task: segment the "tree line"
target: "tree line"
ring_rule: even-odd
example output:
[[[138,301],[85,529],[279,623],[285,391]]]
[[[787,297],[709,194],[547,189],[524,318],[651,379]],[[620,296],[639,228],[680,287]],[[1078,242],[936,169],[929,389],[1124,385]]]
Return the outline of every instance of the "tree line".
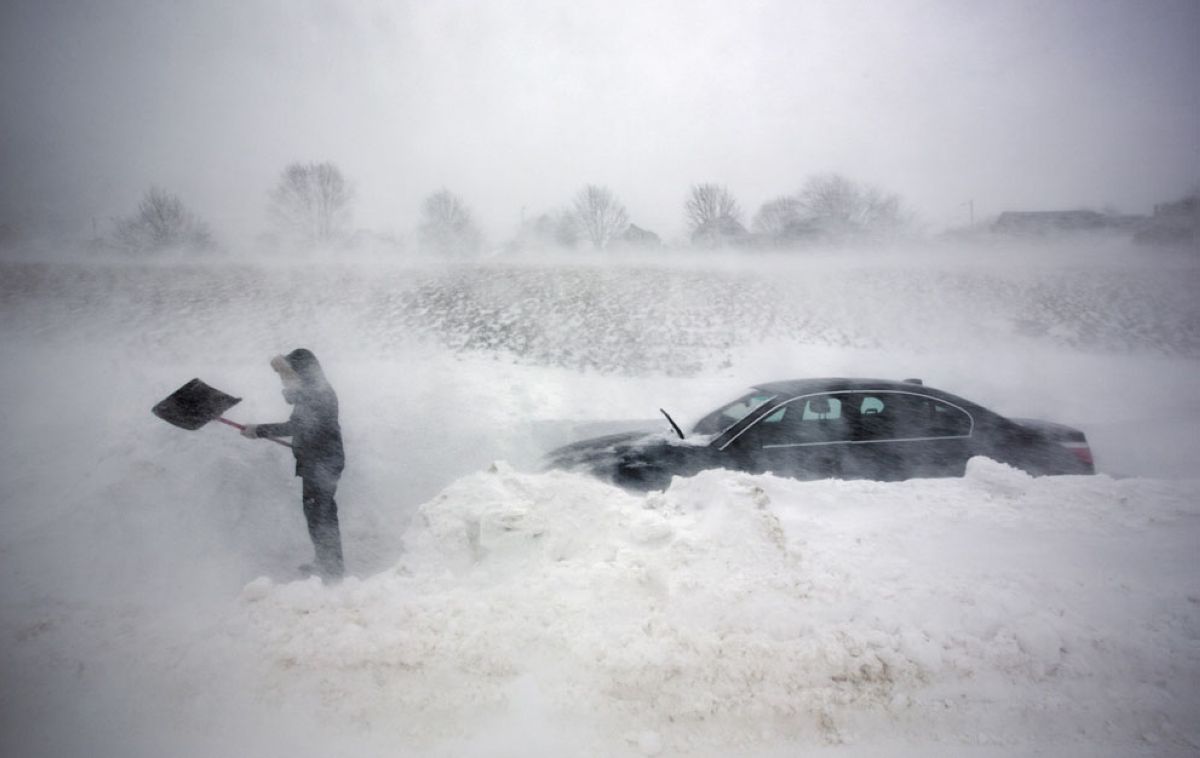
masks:
[[[912,228],[912,218],[897,195],[833,173],[812,176],[794,193],[765,202],[748,222],[735,196],[724,184],[704,183],[691,186],[681,208],[690,244],[700,247],[768,248],[843,241],[876,241],[904,234]],[[335,163],[297,163],[286,166],[267,195],[272,239],[281,246],[318,248],[345,247],[353,242],[352,214],[356,191]],[[595,249],[660,247],[663,241],[657,234],[634,223],[625,207],[608,187],[587,184],[562,208],[521,220],[515,236],[503,247],[512,250],[589,247]],[[215,248],[216,242],[206,223],[194,215],[176,194],[151,186],[131,216],[114,220],[112,232],[104,241],[107,247],[138,253],[175,249],[199,251]],[[428,195],[421,204],[415,243],[422,252],[446,256],[469,256],[483,251],[484,238],[465,200],[445,188]]]

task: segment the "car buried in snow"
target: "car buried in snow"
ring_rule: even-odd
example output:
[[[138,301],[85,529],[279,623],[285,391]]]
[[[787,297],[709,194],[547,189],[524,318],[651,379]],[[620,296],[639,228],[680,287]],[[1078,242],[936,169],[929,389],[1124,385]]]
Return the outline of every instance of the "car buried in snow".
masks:
[[[1026,419],[1010,419],[954,395],[928,387],[916,378],[902,381],[841,378],[824,378],[774,382],[754,386],[745,394],[702,417],[686,436],[666,411],[662,411],[675,433],[626,432],[574,442],[547,454],[548,467],[586,471],[625,488],[645,490],[666,488],[673,476],[690,476],[703,470],[718,468],[807,479],[836,478],[894,481],[912,478],[963,476],[968,459],[983,455],[1035,475],[1094,474],[1091,450],[1083,432],[1062,424]]]

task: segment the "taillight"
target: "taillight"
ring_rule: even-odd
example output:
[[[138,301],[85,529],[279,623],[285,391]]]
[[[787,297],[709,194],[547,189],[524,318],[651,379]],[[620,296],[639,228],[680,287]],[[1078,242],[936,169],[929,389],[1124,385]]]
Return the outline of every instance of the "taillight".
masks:
[[[1066,448],[1082,463],[1089,467],[1094,467],[1094,459],[1088,443],[1084,442],[1062,442],[1062,446]]]

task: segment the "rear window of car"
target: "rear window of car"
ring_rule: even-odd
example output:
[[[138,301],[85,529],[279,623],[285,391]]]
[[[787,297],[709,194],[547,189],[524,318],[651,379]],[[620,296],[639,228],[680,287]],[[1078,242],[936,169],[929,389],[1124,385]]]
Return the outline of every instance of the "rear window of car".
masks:
[[[972,425],[970,416],[960,409],[928,396],[905,393],[863,394],[857,398],[859,421],[859,440],[918,439],[964,436],[970,434]]]

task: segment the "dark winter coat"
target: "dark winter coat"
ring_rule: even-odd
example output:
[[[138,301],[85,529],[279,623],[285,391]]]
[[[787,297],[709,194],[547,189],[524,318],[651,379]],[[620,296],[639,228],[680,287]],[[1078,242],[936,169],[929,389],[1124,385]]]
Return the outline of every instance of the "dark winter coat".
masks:
[[[295,475],[306,478],[337,479],[344,467],[344,452],[338,416],[338,400],[336,394],[325,378],[314,355],[306,349],[298,349],[285,356],[285,360],[302,382],[299,388],[284,391],[285,399],[294,406],[288,421],[282,423],[257,425],[255,432],[258,437],[290,437],[296,462]]]

